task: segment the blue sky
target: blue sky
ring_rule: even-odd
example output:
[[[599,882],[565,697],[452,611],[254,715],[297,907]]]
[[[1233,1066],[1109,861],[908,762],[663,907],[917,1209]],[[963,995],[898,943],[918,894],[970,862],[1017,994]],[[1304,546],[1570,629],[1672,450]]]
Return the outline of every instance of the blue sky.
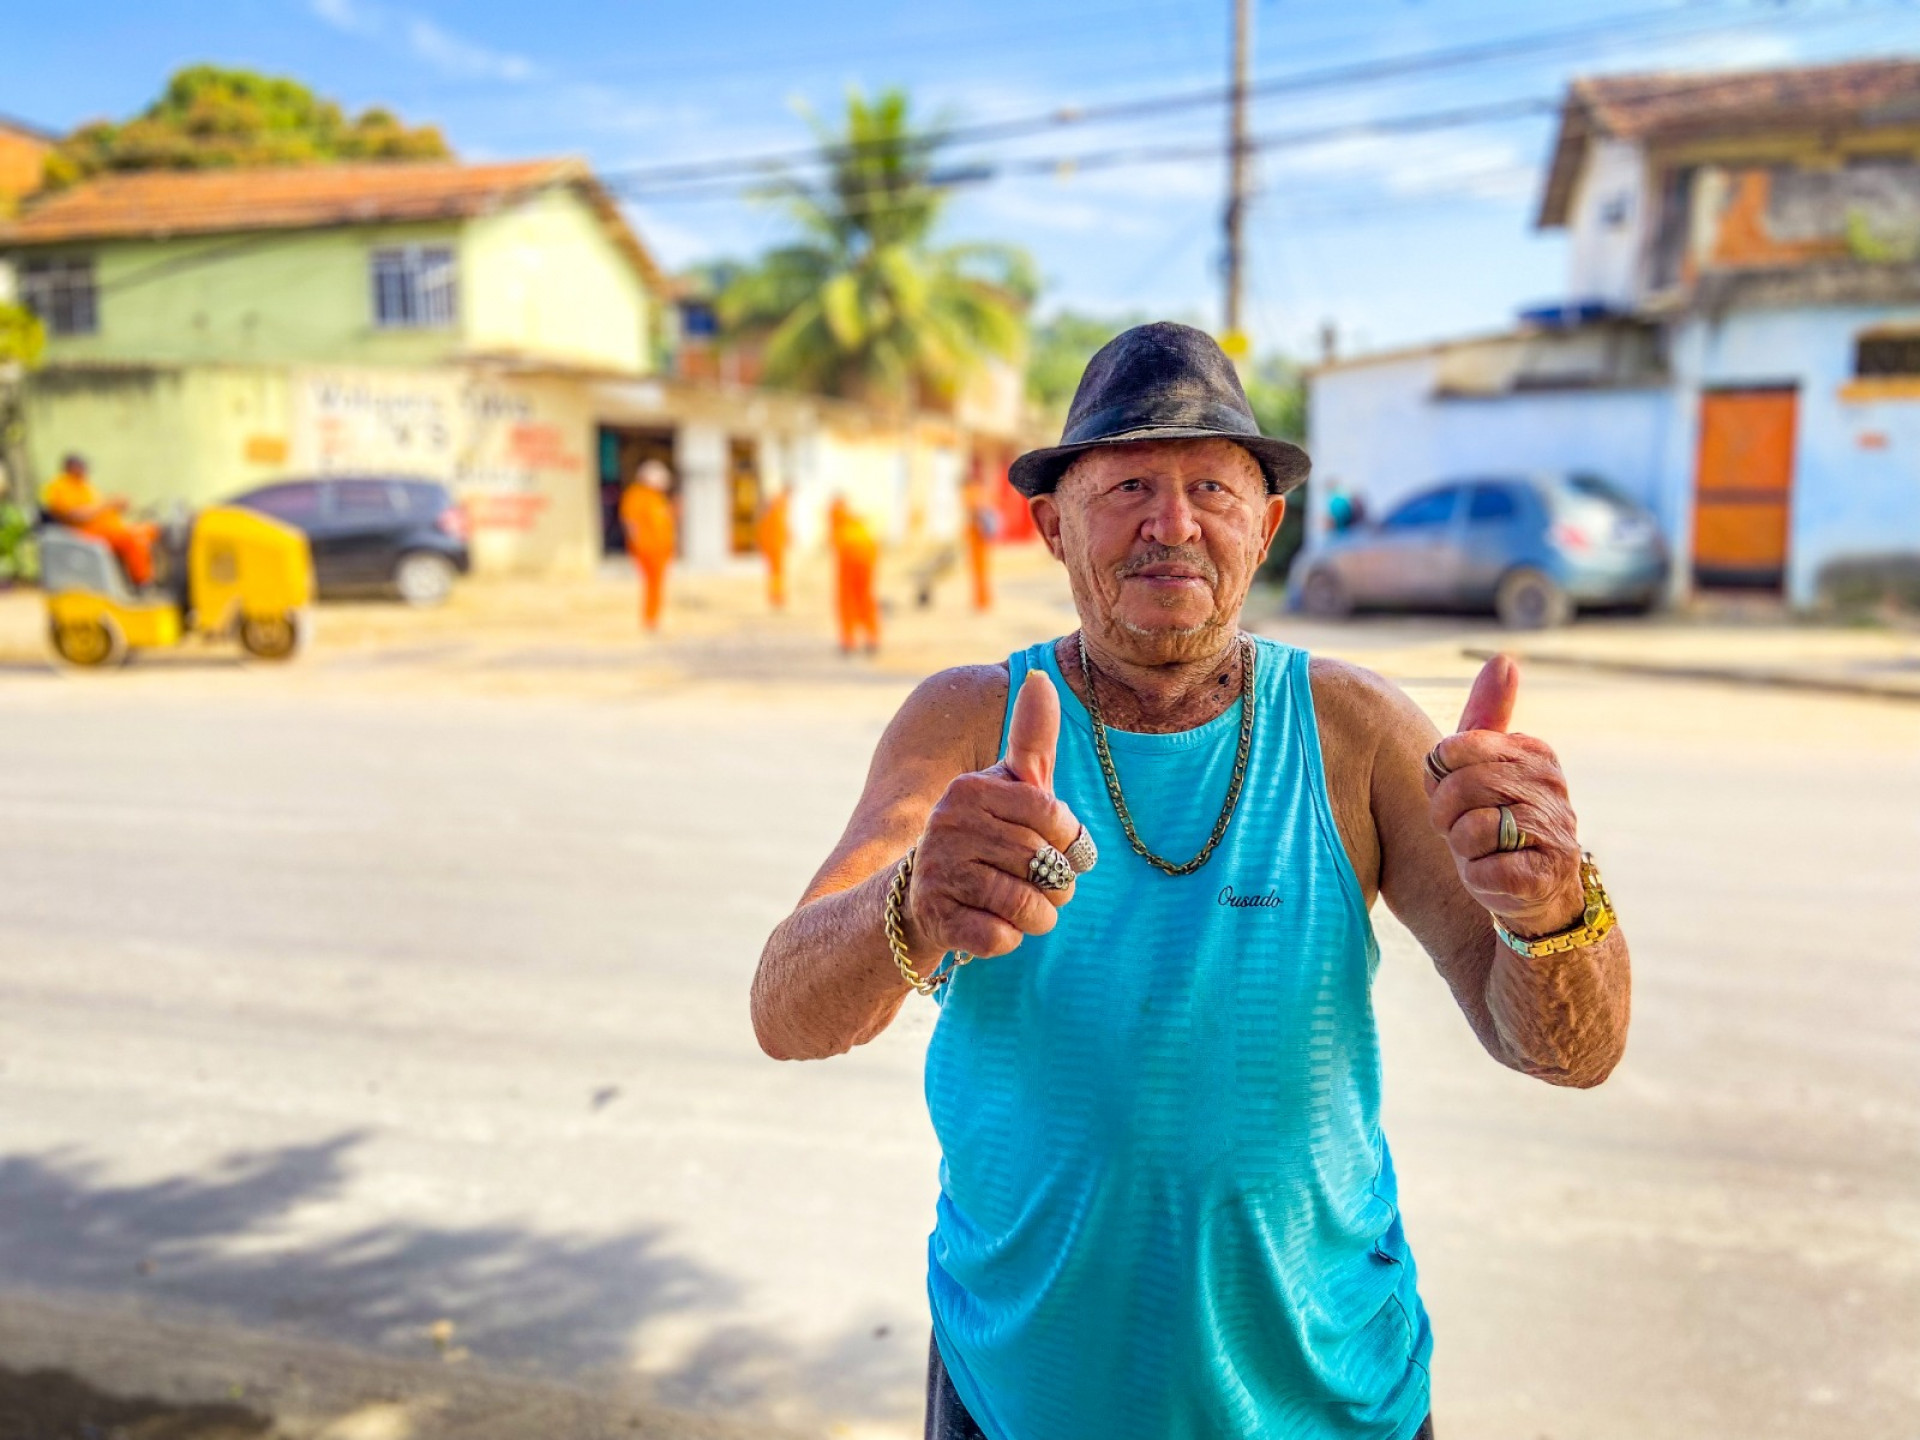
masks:
[[[15,7],[0,56],[0,111],[55,128],[138,110],[176,66],[203,60],[292,74],[352,107],[384,103],[410,120],[436,122],[469,159],[581,153],[605,173],[804,145],[810,134],[797,106],[832,113],[850,86],[908,85],[918,106],[968,124],[1191,91],[1225,80],[1231,0],[952,0],[944,5],[833,1],[671,4],[552,0],[540,5],[434,0],[159,0]],[[1322,322],[1334,322],[1346,351],[1500,327],[1519,306],[1557,296],[1565,260],[1562,239],[1530,225],[1552,120],[1524,115],[1452,128],[1290,145],[1262,154],[1249,230],[1249,322],[1260,345],[1311,354]],[[1557,94],[1574,73],[1746,66],[1920,52],[1919,0],[1255,0],[1255,78],[1281,76],[1549,32],[1585,32],[1552,49],[1260,98],[1252,115],[1255,135],[1312,130]],[[944,226],[950,238],[1015,240],[1032,251],[1047,282],[1043,306],[1218,320],[1223,161],[1210,156],[1001,178],[956,194]],[[784,237],[779,217],[733,194],[636,198],[634,222],[667,264],[751,253]],[[1205,105],[1114,124],[1058,124],[1041,133],[960,147],[955,160],[1049,159],[1121,148],[1207,146],[1221,137],[1222,111]]]

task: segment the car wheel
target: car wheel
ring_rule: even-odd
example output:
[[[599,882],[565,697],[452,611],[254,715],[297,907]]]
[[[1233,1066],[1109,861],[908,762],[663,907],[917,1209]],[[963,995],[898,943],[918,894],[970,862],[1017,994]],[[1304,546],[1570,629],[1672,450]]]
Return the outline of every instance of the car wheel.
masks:
[[[457,572],[454,563],[445,556],[431,551],[413,551],[403,555],[395,566],[392,584],[402,600],[412,606],[431,606],[443,603],[449,597]]]
[[[295,611],[277,615],[244,617],[240,623],[238,637],[242,648],[253,658],[272,661],[288,660],[297,655],[303,647],[307,632],[306,617],[302,612]]]
[[[104,616],[52,624],[49,635],[50,645],[56,661],[67,666],[92,669],[106,668],[126,663],[129,652],[123,632],[111,617]]]
[[[1511,571],[1501,582],[1496,595],[1495,609],[1501,623],[1509,629],[1533,630],[1553,628],[1566,624],[1572,618],[1574,606],[1565,590],[1547,574],[1531,567]]]
[[[1311,570],[1302,584],[1301,602],[1304,612],[1311,617],[1323,619],[1341,619],[1351,614],[1353,607],[1352,599],[1344,584],[1333,570],[1324,567]]]

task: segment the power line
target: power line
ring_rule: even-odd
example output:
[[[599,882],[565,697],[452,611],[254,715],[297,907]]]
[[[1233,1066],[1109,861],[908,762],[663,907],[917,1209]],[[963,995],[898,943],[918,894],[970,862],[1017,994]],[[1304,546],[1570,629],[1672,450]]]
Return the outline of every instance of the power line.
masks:
[[[1246,92],[1251,97],[1304,93],[1482,64],[1489,61],[1540,53],[1661,26],[1681,13],[1669,6],[1606,21],[1461,46],[1313,69],[1251,81]],[[1232,97],[1233,87],[1216,85],[1196,90],[957,126],[907,140],[905,148],[916,152],[976,141],[1014,138],[1074,125],[1097,124],[1161,116],[1176,111],[1224,104]],[[763,176],[784,166],[852,159],[869,150],[895,146],[901,142],[882,140],[707,158],[606,172],[602,179],[621,186],[680,180]],[[1670,38],[1700,38],[1713,34],[1744,31],[1777,23],[1778,14],[1741,21],[1682,26]],[[1853,18],[1842,11],[1826,18]]]
[[[1460,128],[1499,120],[1553,114],[1561,107],[1559,98],[1523,97],[1440,111],[1393,116],[1249,136],[1246,145],[1252,153],[1316,146],[1343,141]],[[1219,155],[1219,143],[1198,141],[1157,145],[1134,145],[1052,156],[1027,156],[955,167],[935,174],[928,182],[932,188],[947,191],[1020,175],[1071,175],[1079,172],[1211,158]],[[649,202],[738,198],[738,184],[716,181],[652,191],[615,184],[608,186],[626,198]],[[870,210],[899,207],[901,198],[876,190]],[[804,187],[793,181],[791,190],[804,194]]]
[[[1256,153],[1458,128],[1500,121],[1554,115],[1564,107],[1564,95],[1507,98],[1481,104],[1266,133],[1249,138],[1248,147]],[[1194,141],[1159,145],[1130,145],[1083,152],[967,162],[929,172],[923,187],[944,192],[1020,175],[1049,174],[1067,176],[1078,172],[1211,158],[1219,155],[1218,143]],[[739,198],[739,182],[715,178],[649,187],[610,177],[607,188],[627,199],[659,203]],[[1717,91],[1748,84],[1751,72],[1721,72],[1674,79],[1671,84],[1636,90],[1638,100],[1682,96],[1709,97]],[[777,174],[762,195],[804,197],[815,192],[791,174]],[[835,207],[853,215],[897,207],[902,197],[875,187],[869,207]]]

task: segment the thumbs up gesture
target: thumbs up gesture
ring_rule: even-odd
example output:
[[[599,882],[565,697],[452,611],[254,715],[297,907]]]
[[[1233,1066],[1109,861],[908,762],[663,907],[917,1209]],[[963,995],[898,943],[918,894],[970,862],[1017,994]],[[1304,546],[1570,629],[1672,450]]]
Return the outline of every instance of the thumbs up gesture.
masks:
[[[1060,697],[1046,674],[1031,672],[1014,702],[1005,755],[992,768],[956,777],[933,808],[918,844],[906,908],[909,948],[922,965],[951,950],[992,957],[1013,951],[1027,935],[1047,934],[1056,924],[1058,910],[1072,898],[1073,883],[1060,890],[1042,890],[1030,877],[1030,866],[1044,845],[1065,852],[1081,829],[1071,810],[1053,796],[1054,764],[1060,725]]]
[[[1518,692],[1518,666],[1503,654],[1488,661],[1473,684],[1456,733],[1443,737],[1428,755],[1426,784],[1432,823],[1448,844],[1464,887],[1515,934],[1528,938],[1554,933],[1576,923],[1585,905],[1578,871],[1581,853],[1565,778],[1553,750],[1542,741],[1510,730]]]

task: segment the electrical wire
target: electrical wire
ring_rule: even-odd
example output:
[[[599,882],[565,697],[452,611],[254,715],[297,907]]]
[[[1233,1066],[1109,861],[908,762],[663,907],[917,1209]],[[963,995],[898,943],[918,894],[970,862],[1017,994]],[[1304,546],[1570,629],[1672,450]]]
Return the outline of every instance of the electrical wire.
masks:
[[[1495,60],[1541,54],[1636,32],[1651,23],[1656,28],[1685,12],[1667,6],[1601,22],[1459,46],[1345,64],[1256,79],[1247,88],[1250,99],[1339,88],[1478,65]],[[1016,138],[1069,126],[1152,118],[1178,111],[1223,106],[1231,97],[1231,87],[1215,85],[1197,90],[955,126],[909,139],[905,148],[911,153],[978,141]],[[896,139],[716,157],[607,171],[602,180],[618,186],[682,180],[762,176],[783,166],[852,159],[869,150],[899,147]],[[1774,13],[1741,21],[1684,26],[1665,38],[1697,38],[1775,26],[1793,1],[1789,0]],[[1804,23],[1855,18],[1850,12],[1836,11],[1825,17],[1803,17]]]

